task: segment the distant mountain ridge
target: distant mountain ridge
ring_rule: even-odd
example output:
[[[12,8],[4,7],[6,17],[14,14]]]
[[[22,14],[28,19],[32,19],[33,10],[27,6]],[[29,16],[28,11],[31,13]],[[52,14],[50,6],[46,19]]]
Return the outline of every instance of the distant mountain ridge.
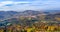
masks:
[[[47,10],[45,11],[44,12],[56,13],[60,13],[60,10]]]
[[[59,12],[60,14],[60,10],[47,10],[42,12],[40,11],[30,10],[26,10],[22,12],[10,11],[0,11],[0,20],[7,19],[5,18],[10,18],[14,16],[22,16],[20,15],[24,16],[33,15],[42,14],[40,13],[48,14],[52,13],[50,14],[57,13]]]
[[[10,17],[13,16],[19,12],[11,11],[0,11],[0,20],[2,20]]]

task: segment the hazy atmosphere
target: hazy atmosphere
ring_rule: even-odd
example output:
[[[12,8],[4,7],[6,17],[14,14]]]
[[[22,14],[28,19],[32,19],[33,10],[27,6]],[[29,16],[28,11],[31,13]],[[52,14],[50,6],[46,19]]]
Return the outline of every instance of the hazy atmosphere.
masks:
[[[60,0],[0,0],[0,11],[8,11],[12,10],[15,11],[20,11],[23,10],[21,11],[26,10],[50,10],[48,9],[53,10],[60,10]]]

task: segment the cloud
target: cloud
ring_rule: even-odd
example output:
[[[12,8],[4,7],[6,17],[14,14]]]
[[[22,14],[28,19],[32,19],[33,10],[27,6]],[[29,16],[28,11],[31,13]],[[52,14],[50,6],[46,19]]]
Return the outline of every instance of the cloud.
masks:
[[[4,2],[0,2],[0,6],[3,6],[7,4],[12,4],[14,2],[10,1],[2,1]]]
[[[4,0],[6,1],[1,1],[0,4],[0,10],[25,10],[29,9],[30,11],[30,9],[35,10],[40,10],[38,9],[42,10],[47,9],[51,9],[60,8],[60,0]]]
[[[8,5],[6,6],[13,5],[24,4],[30,4],[30,2],[26,2],[22,1],[20,2],[8,1],[2,1],[4,2],[0,2],[0,6]]]

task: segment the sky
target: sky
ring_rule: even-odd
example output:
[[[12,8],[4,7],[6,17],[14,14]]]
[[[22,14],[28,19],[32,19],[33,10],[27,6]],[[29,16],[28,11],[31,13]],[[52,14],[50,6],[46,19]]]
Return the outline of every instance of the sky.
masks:
[[[60,0],[0,0],[0,11],[12,11],[10,10],[14,11],[18,11],[31,10],[60,10]]]

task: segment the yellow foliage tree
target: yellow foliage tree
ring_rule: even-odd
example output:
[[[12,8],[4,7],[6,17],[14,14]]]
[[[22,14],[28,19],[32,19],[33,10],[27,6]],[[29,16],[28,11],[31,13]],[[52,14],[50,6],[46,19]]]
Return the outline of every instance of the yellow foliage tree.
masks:
[[[58,21],[60,21],[60,17],[56,17],[54,18]]]
[[[4,29],[0,29],[0,32],[4,32]]]
[[[47,32],[48,31],[54,31],[56,27],[54,26],[48,26]]]
[[[33,32],[35,29],[35,27],[31,27],[33,28],[29,28],[25,29],[28,31],[26,32]]]

